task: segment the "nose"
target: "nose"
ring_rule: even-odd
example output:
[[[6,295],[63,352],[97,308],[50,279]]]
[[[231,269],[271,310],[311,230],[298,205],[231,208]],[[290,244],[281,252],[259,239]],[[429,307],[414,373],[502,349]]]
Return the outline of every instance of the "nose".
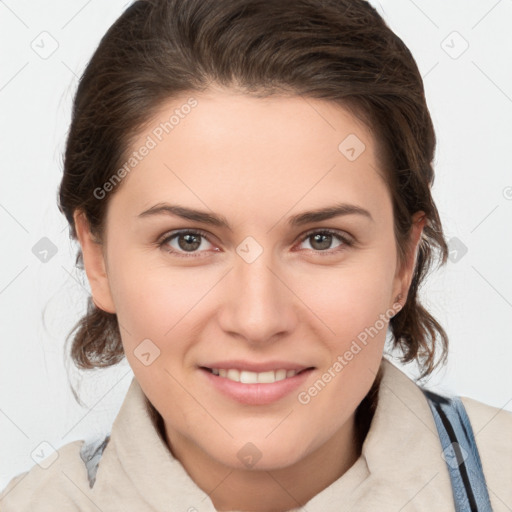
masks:
[[[275,264],[272,258],[271,251],[263,251],[254,261],[246,260],[242,257],[235,257],[234,267],[228,275],[224,282],[223,297],[219,313],[219,321],[224,332],[242,339],[251,344],[258,345],[275,342],[278,338],[290,333],[295,329],[297,322],[299,301],[293,292],[293,285],[288,284],[285,273],[280,266]]]

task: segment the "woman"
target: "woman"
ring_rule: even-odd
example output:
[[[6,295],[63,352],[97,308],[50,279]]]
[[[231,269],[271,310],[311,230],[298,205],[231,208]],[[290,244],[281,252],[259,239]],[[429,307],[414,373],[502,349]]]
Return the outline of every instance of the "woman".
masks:
[[[417,361],[424,377],[446,359],[448,339],[442,327],[420,303],[417,292],[439,248],[442,264],[448,256],[441,223],[431,192],[435,138],[418,69],[409,51],[369,4],[361,0],[158,0],[134,2],[106,33],[82,77],[75,99],[60,192],[60,207],[81,247],[76,261],[84,266],[92,291],[88,311],[74,331],[71,355],[78,368],[105,368],[127,358],[135,376],[109,436],[89,445],[79,441],[63,446],[56,457],[13,479],[2,494],[1,511],[42,510],[336,511],[345,510],[506,510],[511,508],[512,414],[467,398],[449,401],[422,389],[382,356],[388,328],[405,361]]]

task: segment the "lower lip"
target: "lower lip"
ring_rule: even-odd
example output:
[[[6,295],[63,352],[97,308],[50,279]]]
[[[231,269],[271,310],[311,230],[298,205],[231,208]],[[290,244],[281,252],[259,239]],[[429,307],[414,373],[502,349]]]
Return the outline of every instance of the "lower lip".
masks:
[[[215,375],[207,370],[200,368],[200,371],[208,378],[210,383],[219,391],[229,397],[241,403],[251,405],[263,405],[272,403],[286,396],[303,384],[314,369],[308,369],[294,376],[272,383],[258,383],[246,384]]]

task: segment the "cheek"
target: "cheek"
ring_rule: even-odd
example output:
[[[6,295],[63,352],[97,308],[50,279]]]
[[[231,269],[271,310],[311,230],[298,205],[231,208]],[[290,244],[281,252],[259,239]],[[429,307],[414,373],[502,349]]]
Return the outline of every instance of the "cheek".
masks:
[[[359,258],[353,257],[343,266],[312,272],[297,279],[297,294],[303,301],[312,314],[322,321],[325,327],[323,335],[334,339],[345,340],[356,336],[362,330],[375,324],[381,314],[385,314],[389,307],[389,301],[392,288],[394,267],[389,258],[381,258],[369,252]]]
[[[182,287],[164,266],[156,267],[143,251],[139,252],[124,250],[121,242],[109,255],[111,260],[109,275],[109,282],[119,322],[125,328],[120,330],[127,342],[134,345],[141,342],[145,338],[157,340],[163,339],[166,334],[178,320],[183,306]]]
[[[112,261],[120,262],[113,266],[109,278],[118,319],[122,326],[121,333],[126,351],[133,350],[145,339],[151,339],[164,355],[169,352],[175,355],[184,349],[183,345],[190,336],[195,324],[203,320],[204,306],[207,302],[203,300],[214,287],[219,278],[216,273],[200,267],[173,267],[165,262],[164,258],[149,256],[141,251],[138,255],[120,251],[112,253]]]

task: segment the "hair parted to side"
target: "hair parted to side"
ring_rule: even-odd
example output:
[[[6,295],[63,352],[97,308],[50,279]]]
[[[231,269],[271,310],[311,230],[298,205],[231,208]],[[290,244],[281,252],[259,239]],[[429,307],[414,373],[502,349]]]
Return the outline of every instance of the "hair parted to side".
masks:
[[[75,209],[84,212],[92,233],[101,243],[108,197],[99,200],[92,192],[108,181],[126,160],[131,142],[164,102],[184,93],[205,91],[212,85],[231,88],[261,98],[272,95],[299,95],[336,102],[362,120],[374,134],[379,151],[381,172],[388,186],[393,202],[394,229],[399,265],[404,264],[413,213],[423,210],[427,219],[419,246],[413,279],[404,306],[390,321],[394,347],[401,349],[402,362],[417,361],[423,378],[447,358],[448,338],[443,328],[419,301],[418,290],[434,261],[436,249],[440,254],[440,265],[446,263],[448,252],[438,212],[431,193],[434,178],[433,161],[436,141],[433,124],[427,107],[421,75],[409,50],[370,4],[363,0],[162,0],[139,0],[130,5],[105,34],[81,77],[75,97],[64,157],[64,171],[59,193],[59,207],[69,221],[71,238],[77,239],[73,216]],[[68,338],[72,337],[71,357],[78,368],[89,369],[115,365],[124,357],[117,316],[97,308],[89,296],[86,315],[75,325]],[[79,248],[75,264],[83,269],[82,255]]]

